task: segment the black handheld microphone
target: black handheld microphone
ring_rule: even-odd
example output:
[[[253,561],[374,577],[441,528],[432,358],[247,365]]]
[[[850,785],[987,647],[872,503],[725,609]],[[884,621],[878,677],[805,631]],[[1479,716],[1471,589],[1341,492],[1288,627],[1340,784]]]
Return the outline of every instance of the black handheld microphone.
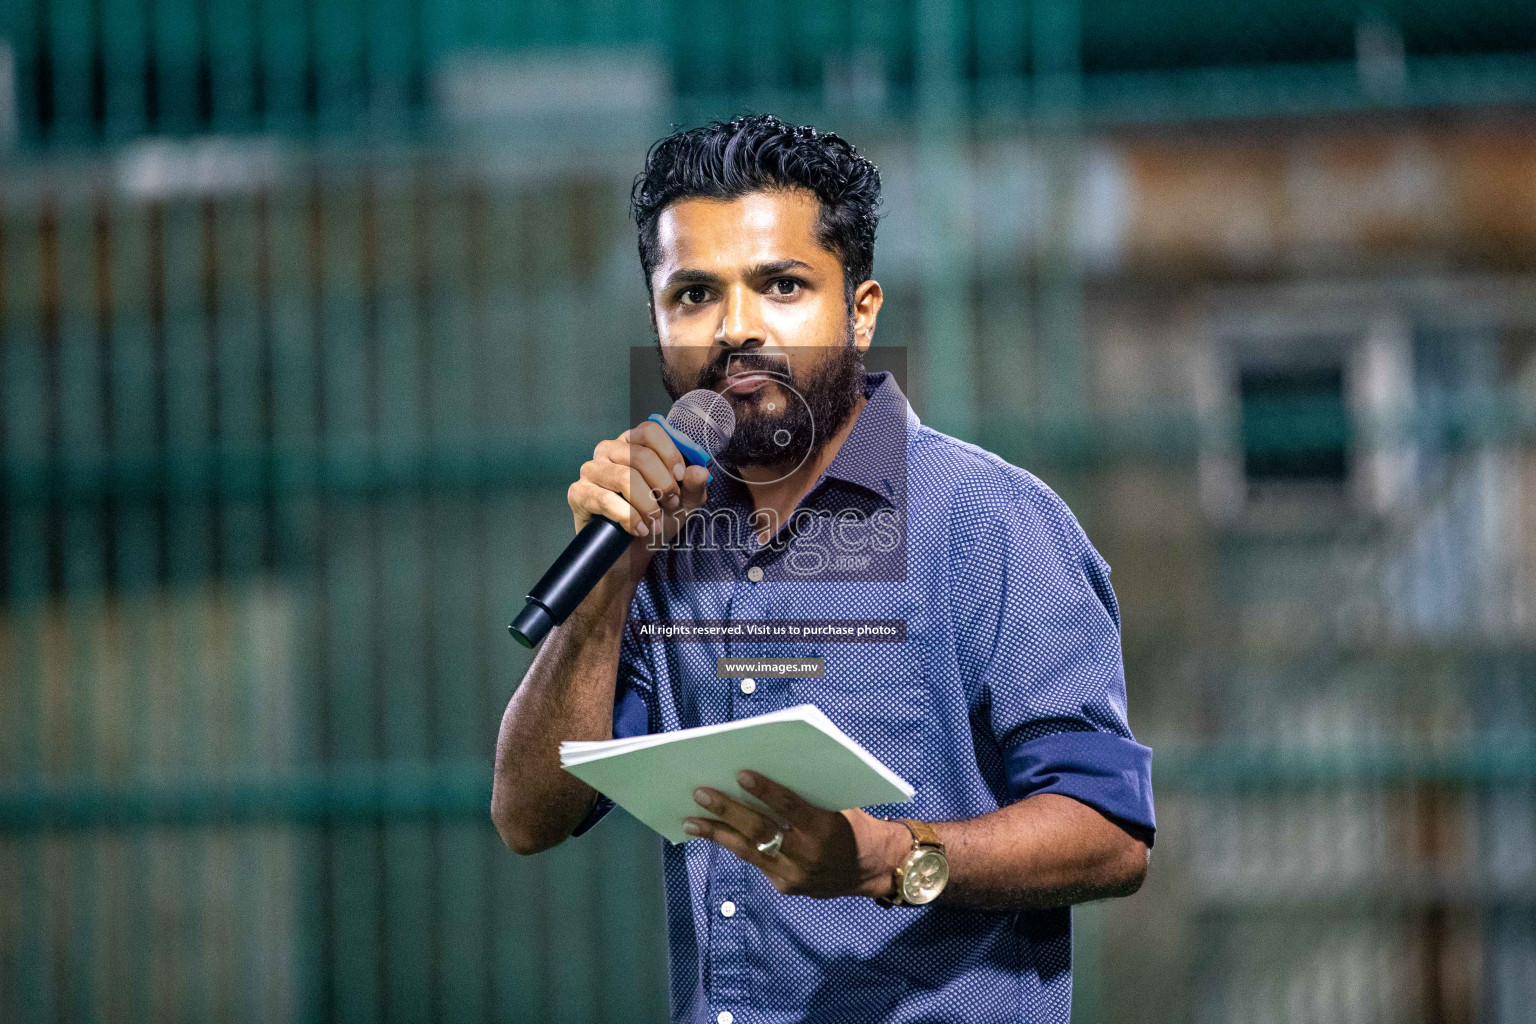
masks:
[[[563,622],[628,548],[633,538],[623,527],[605,517],[594,515],[527,595],[526,605],[508,627],[513,637],[525,647],[532,648],[542,641],[552,627]],[[654,413],[650,418],[668,432],[688,464],[707,466],[726,445],[735,430],[735,416],[729,400],[709,389],[696,389],[679,398],[665,419]]]

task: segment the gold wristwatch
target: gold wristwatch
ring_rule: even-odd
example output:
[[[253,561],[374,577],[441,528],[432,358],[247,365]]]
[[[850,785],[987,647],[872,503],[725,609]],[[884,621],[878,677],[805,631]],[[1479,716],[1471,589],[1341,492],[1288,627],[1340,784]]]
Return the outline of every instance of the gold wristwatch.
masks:
[[[949,868],[943,845],[934,829],[926,823],[911,819],[894,819],[904,824],[911,834],[913,842],[911,849],[894,871],[895,898],[875,897],[877,903],[885,907],[922,905],[931,902],[943,891],[949,876]]]

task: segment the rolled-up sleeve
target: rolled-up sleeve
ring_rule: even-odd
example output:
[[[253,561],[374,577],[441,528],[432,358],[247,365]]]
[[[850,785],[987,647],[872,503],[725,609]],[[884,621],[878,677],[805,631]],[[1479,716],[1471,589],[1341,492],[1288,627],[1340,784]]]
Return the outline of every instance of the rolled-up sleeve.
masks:
[[[650,731],[650,695],[654,692],[641,644],[627,630],[621,645],[619,668],[617,675],[613,714],[613,738],[617,739],[645,735]],[[580,836],[598,823],[616,804],[600,792],[588,813],[572,832],[571,836]]]
[[[1150,749],[1135,741],[1128,724],[1118,605],[1109,581],[1109,569],[1061,498],[1042,484],[1013,491],[1015,499],[951,525],[951,595],[957,631],[957,655],[973,708],[980,710],[1002,752],[1010,800],[1046,793],[1066,795],[1146,832],[1149,843],[1155,830]]]

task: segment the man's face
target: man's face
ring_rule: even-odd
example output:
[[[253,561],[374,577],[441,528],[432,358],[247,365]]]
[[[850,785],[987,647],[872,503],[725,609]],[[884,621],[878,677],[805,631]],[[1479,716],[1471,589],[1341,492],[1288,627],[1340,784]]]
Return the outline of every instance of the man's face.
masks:
[[[729,447],[717,457],[726,465],[795,465],[817,451],[845,420],[860,394],[862,353],[869,345],[881,299],[879,284],[867,280],[856,290],[851,310],[846,302],[840,260],[816,241],[817,198],[806,190],[756,192],[731,201],[692,197],[669,205],[657,219],[658,263],[652,275],[652,314],[661,353],[664,384],[674,400],[695,387],[721,392],[732,402],[738,425]],[[752,380],[752,370],[766,370],[772,375]]]

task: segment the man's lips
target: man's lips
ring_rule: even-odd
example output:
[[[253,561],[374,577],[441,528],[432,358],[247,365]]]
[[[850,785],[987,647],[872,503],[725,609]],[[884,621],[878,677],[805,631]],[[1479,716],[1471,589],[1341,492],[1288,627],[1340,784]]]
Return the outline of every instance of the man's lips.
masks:
[[[728,378],[726,387],[722,390],[722,394],[744,395],[752,393],[772,383],[772,378],[762,374],[745,374]]]

